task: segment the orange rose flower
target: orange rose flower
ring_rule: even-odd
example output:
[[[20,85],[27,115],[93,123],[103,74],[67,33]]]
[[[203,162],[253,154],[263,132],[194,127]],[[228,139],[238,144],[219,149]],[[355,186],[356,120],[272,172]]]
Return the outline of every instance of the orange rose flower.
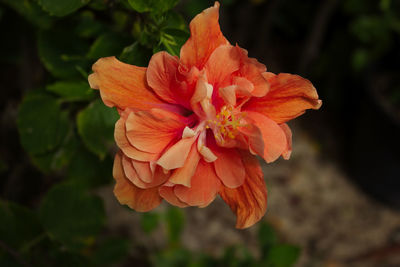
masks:
[[[115,158],[113,173],[116,183],[114,192],[120,203],[125,204],[135,210],[144,212],[155,208],[164,200],[178,207],[194,206],[205,207],[219,194],[237,216],[236,228],[245,228],[254,224],[266,213],[267,193],[262,171],[255,155],[259,155],[269,163],[281,156],[287,160],[291,152],[291,132],[286,122],[304,113],[306,109],[318,109],[321,105],[316,90],[309,81],[298,76],[289,74],[274,74],[266,71],[266,67],[255,59],[247,57],[247,51],[237,46],[232,46],[221,33],[218,21],[220,4],[216,2],[214,6],[197,15],[190,24],[191,36],[181,49],[180,58],[172,56],[165,52],[156,53],[150,60],[148,68],[134,66],[123,63],[112,57],[99,59],[93,66],[94,73],[89,76],[90,87],[99,89],[103,102],[110,107],[117,107],[121,117],[115,125],[115,139],[120,151]]]

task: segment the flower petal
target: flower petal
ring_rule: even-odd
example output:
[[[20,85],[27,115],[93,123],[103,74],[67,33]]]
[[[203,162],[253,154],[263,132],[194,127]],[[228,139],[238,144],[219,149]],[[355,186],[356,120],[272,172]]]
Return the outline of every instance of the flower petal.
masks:
[[[162,51],[157,53],[153,55],[149,63],[146,74],[147,76],[147,81],[149,85],[155,92],[159,97],[168,102],[174,104],[179,104],[186,108],[190,108],[189,100],[193,93],[193,88],[189,87],[186,82],[180,82],[178,79],[178,75],[180,75],[178,70],[179,62],[178,58],[170,55],[166,52]]]
[[[217,175],[226,187],[231,188],[235,188],[242,185],[245,179],[245,169],[239,153],[236,149],[226,149],[221,147],[217,148],[213,147],[213,151],[218,158],[214,161],[214,165],[215,171]]]
[[[189,187],[191,186],[191,180],[196,170],[200,157],[196,147],[196,144],[192,144],[191,150],[190,151],[187,157],[183,167],[180,168],[175,170],[171,176],[169,180],[171,182],[175,184],[180,184]]]
[[[252,96],[260,97],[265,96],[270,89],[270,86],[265,77],[261,74],[266,71],[266,67],[253,58],[248,58],[246,50],[236,46],[236,48],[240,55],[240,67],[238,73],[239,77],[244,77],[253,84],[253,88],[251,92]]]
[[[253,121],[251,119],[248,124],[243,127],[239,127],[238,129],[241,134],[244,135],[245,139],[247,139],[248,148],[252,154],[257,154],[261,156],[264,155],[264,147],[265,147],[263,138],[261,130],[256,126],[255,126]],[[239,134],[236,138],[236,139],[241,136]]]
[[[125,155],[122,155],[121,157],[123,170],[125,174],[126,177],[136,186],[140,188],[144,189],[148,188],[145,182],[140,179],[134,167],[133,168],[132,160]]]
[[[211,99],[213,92],[213,86],[207,83],[205,75],[200,75],[195,87],[193,96],[191,97],[190,102],[191,108],[194,113],[200,118],[212,117],[215,116],[216,111],[214,105],[211,104]]]
[[[131,159],[124,155],[122,155],[122,163],[124,172],[126,177],[135,185],[140,188],[145,189],[155,187],[160,185],[166,182],[169,177],[169,173],[164,172],[161,167],[157,166],[153,173],[151,172],[150,167],[150,162],[141,162]],[[141,176],[141,172],[143,172],[143,168],[147,172],[146,167],[150,172],[150,174],[146,173],[146,175],[151,177],[146,177],[147,181]],[[137,168],[138,166],[139,164],[139,168]]]
[[[173,90],[177,83],[177,79],[176,74],[179,63],[179,59],[163,51],[154,54],[150,60],[146,73],[147,77],[147,81],[149,85],[156,93],[159,96],[164,100],[170,103],[176,103]]]
[[[247,153],[246,155],[242,155],[242,159],[245,167],[246,174],[246,178],[242,186],[233,189],[223,186],[222,185],[219,193],[222,198],[230,207],[237,217],[236,227],[241,229],[250,227],[262,218],[266,211],[267,203],[267,191],[261,168],[256,157]]]
[[[208,82],[209,83],[215,86],[221,85],[225,81],[228,79],[231,80],[231,74],[238,70],[240,62],[239,58],[239,54],[236,48],[230,45],[222,45],[217,47],[211,55],[208,60],[205,66]]]
[[[150,153],[139,150],[133,146],[132,145],[128,140],[126,136],[125,121],[122,117],[116,122],[115,127],[114,136],[117,146],[121,149],[124,154],[130,158],[137,160],[146,161],[153,161],[157,159],[159,155],[152,153]]]
[[[92,67],[94,73],[90,75],[88,79],[92,89],[99,89],[103,102],[110,107],[116,106],[122,109],[129,107],[139,110],[147,110],[159,104],[163,103],[152,91],[146,82],[146,68],[131,65],[121,62],[114,57],[100,58]]]
[[[279,124],[286,122],[303,114],[306,109],[319,109],[322,103],[322,101],[318,99],[318,95],[314,87],[311,82],[297,75],[283,73],[276,75],[272,73],[264,73],[264,76],[270,84],[270,90],[266,96],[259,98],[252,98],[244,105],[243,110],[249,110],[258,112],[267,116]]]
[[[153,174],[152,171],[150,167],[150,163],[141,161],[132,160],[132,164],[138,176],[143,182],[148,183],[152,182],[153,178]]]
[[[182,207],[186,207],[189,205],[185,203],[178,199],[174,192],[174,187],[172,186],[161,186],[159,189],[159,193],[161,197],[165,199],[166,201],[175,206]]]
[[[159,194],[158,187],[147,189],[141,189],[137,187],[128,180],[123,170],[121,156],[119,152],[115,158],[114,162],[113,173],[114,179],[116,180],[116,184],[114,188],[114,193],[120,203],[127,205],[131,208],[137,211],[141,212],[145,212],[151,210],[155,208],[161,203],[162,199]]]
[[[285,149],[282,154],[282,157],[287,160],[290,158],[292,151],[292,134],[291,130],[287,124],[285,123],[279,125],[282,129],[285,134],[287,142],[287,145]]]
[[[243,77],[234,76],[236,77],[233,77],[233,84],[237,86],[237,96],[240,97],[251,97],[254,90],[254,84],[245,78]]]
[[[196,137],[191,137],[193,138],[185,138],[180,140],[169,148],[160,158],[157,162],[157,164],[161,166],[165,169],[169,170],[183,167],[187,158],[192,145],[196,139]]]
[[[204,207],[211,203],[214,199],[220,188],[221,184],[213,168],[212,164],[207,163],[201,159],[197,167],[196,171],[191,180],[191,188],[181,185],[176,185],[174,188],[174,192],[178,199],[186,203],[191,206],[197,206]]]
[[[190,26],[191,37],[188,40],[181,48],[180,55],[181,62],[188,67],[196,66],[200,71],[214,50],[221,45],[230,44],[228,42],[221,32],[218,20],[219,18],[219,3],[215,2],[214,6],[207,9],[200,13],[191,21]]]
[[[287,147],[287,141],[286,136],[284,132],[281,127],[272,120],[265,116],[259,113],[255,112],[246,112],[247,116],[246,115],[246,120],[250,122],[261,130],[262,138],[264,143],[264,147],[263,154],[258,154],[261,156],[269,163],[275,161],[284,151]]]
[[[236,94],[237,86],[235,85],[229,85],[231,86],[223,87],[219,88],[219,92],[220,98],[221,96],[225,103],[231,106],[236,106]]]
[[[130,143],[140,150],[151,153],[161,153],[169,143],[181,135],[185,125],[182,117],[182,121],[177,120],[176,114],[171,112],[158,110],[159,109],[153,109],[149,111],[142,111],[129,113],[126,123],[127,137]]]

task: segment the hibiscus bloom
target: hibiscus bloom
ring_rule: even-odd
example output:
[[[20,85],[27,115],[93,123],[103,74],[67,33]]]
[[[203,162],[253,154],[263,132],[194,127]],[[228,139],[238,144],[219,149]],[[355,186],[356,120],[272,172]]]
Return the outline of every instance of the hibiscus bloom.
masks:
[[[190,23],[191,36],[181,49],[179,58],[164,52],[157,52],[151,59],[147,68],[125,64],[112,57],[99,59],[93,66],[94,73],[89,76],[90,87],[99,89],[103,102],[110,107],[117,107],[120,117],[115,126],[115,140],[120,150],[115,157],[113,175],[116,181],[114,193],[121,204],[125,204],[135,210],[144,212],[156,208],[163,199],[173,205],[180,207],[192,206],[207,207],[219,194],[237,216],[236,228],[245,228],[254,224],[266,213],[267,193],[262,171],[255,155],[261,156],[266,162],[272,162],[281,156],[287,160],[291,153],[291,132],[286,122],[304,113],[306,109],[318,109],[321,105],[316,90],[309,81],[296,75],[266,73],[266,67],[255,59],[248,57],[247,51],[237,46],[232,46],[221,33],[218,21],[219,13],[219,2],[214,5],[197,15]]]

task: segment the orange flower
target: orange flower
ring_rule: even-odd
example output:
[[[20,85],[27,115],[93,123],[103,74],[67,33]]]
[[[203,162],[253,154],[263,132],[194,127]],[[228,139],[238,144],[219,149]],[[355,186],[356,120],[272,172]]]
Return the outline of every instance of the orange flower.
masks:
[[[321,105],[316,90],[309,81],[298,76],[289,74],[274,74],[266,71],[266,67],[255,59],[247,57],[247,50],[230,44],[221,33],[218,21],[220,4],[216,2],[214,6],[205,10],[194,18],[190,24],[191,36],[180,51],[180,58],[172,56],[165,52],[159,52],[152,57],[147,68],[125,64],[112,57],[99,59],[93,66],[94,73],[89,76],[89,82],[92,88],[99,89],[104,103],[111,107],[116,106],[121,116],[115,126],[115,139],[120,151],[115,158],[113,174],[116,181],[114,192],[119,201],[138,211],[148,211],[158,206],[163,199],[172,204],[180,207],[193,206],[206,207],[219,194],[237,215],[237,228],[246,228],[257,222],[266,212],[267,192],[262,172],[255,155],[259,155],[269,163],[281,156],[287,160],[291,152],[291,132],[286,122],[304,113],[306,109],[318,109]]]

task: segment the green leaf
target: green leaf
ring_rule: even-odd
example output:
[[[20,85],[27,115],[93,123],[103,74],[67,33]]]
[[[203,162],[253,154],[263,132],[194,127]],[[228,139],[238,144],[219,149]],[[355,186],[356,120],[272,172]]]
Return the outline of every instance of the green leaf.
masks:
[[[39,56],[46,69],[54,76],[60,78],[80,77],[81,75],[79,69],[87,69],[91,63],[84,56],[89,47],[87,43],[65,29],[60,29],[58,30],[40,32],[38,36],[38,40],[37,44],[38,48]]]
[[[145,12],[162,13],[167,11],[173,8],[179,1],[180,0],[128,0],[131,7],[138,12],[142,13]]]
[[[262,222],[259,229],[258,234],[258,240],[261,250],[263,256],[265,256],[270,248],[276,244],[278,240],[275,230],[268,224],[264,222]]]
[[[352,56],[352,66],[353,68],[356,72],[359,71],[363,70],[368,64],[371,60],[369,51],[365,49],[360,48],[355,50]]]
[[[131,14],[128,13],[124,11],[118,10],[114,10],[116,11],[112,12],[113,24],[113,29],[119,32],[123,32],[127,27],[127,26],[129,27],[128,22],[129,24],[130,20]]]
[[[379,5],[382,11],[388,11],[390,8],[391,4],[391,0],[380,0],[380,1]]]
[[[52,0],[38,0],[39,3],[45,11],[49,12],[52,15],[60,17],[68,15],[72,13],[87,4],[90,0],[56,0],[58,1]]]
[[[120,261],[128,255],[128,251],[130,246],[129,240],[120,238],[110,238],[101,243],[100,245],[96,250],[92,257],[94,264],[93,266],[113,266],[112,264],[118,263]]]
[[[19,108],[19,112],[17,122],[21,143],[25,150],[27,150],[30,154],[35,155],[42,154],[54,150],[59,145],[66,135],[68,127],[67,113],[61,111],[59,104],[54,97],[43,95],[34,95],[32,96],[28,95],[22,102]]]
[[[220,260],[220,265],[223,266],[229,266],[231,267],[240,266],[240,264],[237,258],[237,251],[238,247],[236,246],[230,246],[226,247],[223,255]]]
[[[172,10],[167,13],[166,12],[165,20],[165,24],[164,28],[170,28],[182,30],[188,32],[188,28],[186,20],[182,17],[182,15],[177,12],[173,10]]]
[[[296,246],[284,244],[279,244],[281,245],[276,245],[270,248],[270,249],[267,255],[267,262],[268,262],[274,267],[288,267],[293,266],[296,262],[300,254],[300,248]]]
[[[114,143],[114,135],[113,137],[115,123],[119,117],[117,112],[115,109],[111,109],[103,104],[101,100],[97,100],[92,102],[88,107],[80,112],[77,117],[77,123],[78,131],[84,143],[90,151],[99,156],[100,159],[104,159],[108,150]]]
[[[1,2],[2,2],[9,6],[17,12],[27,20],[36,26],[43,29],[47,29],[51,27],[52,22],[52,18],[45,12],[42,9],[35,1],[27,0],[1,0]]]
[[[179,243],[181,234],[183,230],[185,220],[184,215],[181,209],[173,207],[170,207],[167,211],[166,215],[167,229],[168,236],[170,244],[175,244]]]
[[[92,45],[86,57],[93,59],[97,59],[103,57],[119,55],[125,46],[127,46],[131,40],[123,36],[113,33],[107,33],[98,37]]]
[[[179,56],[182,45],[186,42],[189,37],[190,36],[188,32],[178,29],[168,28],[164,28],[161,35],[160,41],[165,47],[168,52],[172,55]]]
[[[190,17],[194,17],[205,9],[209,7],[210,3],[208,1],[200,0],[193,0],[189,1],[183,2],[183,8],[185,12],[186,15]]]
[[[105,219],[105,213],[102,200],[100,198],[86,194],[83,190],[71,183],[67,184],[59,184],[51,188],[44,198],[40,207],[39,214],[41,220],[45,228],[52,238],[60,242],[72,249],[80,249],[87,245],[93,243],[94,238],[104,225]]]
[[[136,42],[131,45],[124,48],[119,58],[122,61],[126,63],[138,66],[146,67],[147,66],[152,55],[152,51],[147,48],[143,46],[138,42]]]
[[[60,170],[60,169],[69,164],[74,155],[76,150],[78,149],[79,143],[70,122],[69,123],[69,132],[64,140],[57,149],[56,151],[40,155],[31,156],[33,164],[40,170],[45,173],[52,171]]]
[[[103,10],[107,9],[109,3],[107,1],[101,0],[91,0],[90,5],[89,3],[90,8],[91,8],[95,10]]]
[[[189,265],[191,259],[193,259],[193,254],[189,251],[186,249],[179,247],[175,247],[177,248],[169,248],[171,249],[161,251],[161,253],[157,253],[152,259],[152,266],[159,267],[185,267]]]
[[[93,12],[88,10],[86,10],[79,13],[79,17],[77,25],[74,31],[78,36],[85,38],[89,38],[98,36],[103,32],[104,32],[106,27],[105,26],[101,21],[95,19],[95,16]]]
[[[60,81],[46,86],[47,90],[60,96],[63,101],[73,102],[74,101],[84,101],[88,100],[93,99],[95,95],[93,89],[91,89],[87,81]]]
[[[84,188],[92,188],[106,184],[112,182],[112,169],[113,163],[111,159],[107,157],[102,161],[97,157],[91,153],[81,144],[78,149],[76,149],[68,166],[67,175],[68,181],[71,181],[78,186]]]
[[[150,233],[152,232],[156,229],[159,224],[160,218],[159,214],[155,213],[143,213],[141,216],[141,226],[144,232],[145,231],[146,233]]]
[[[0,240],[4,242],[11,247],[17,250],[28,244],[38,236],[39,236],[43,233],[43,229],[40,224],[37,218],[35,213],[28,209],[15,203],[9,202],[0,201]]]
[[[48,266],[67,267],[85,267],[92,266],[89,261],[87,257],[85,257],[80,253],[76,251],[66,251],[62,249],[60,249],[56,250],[54,248],[54,244],[52,248],[56,251],[52,252],[52,264],[49,264],[49,263],[45,261],[42,265],[36,265],[39,266]]]

